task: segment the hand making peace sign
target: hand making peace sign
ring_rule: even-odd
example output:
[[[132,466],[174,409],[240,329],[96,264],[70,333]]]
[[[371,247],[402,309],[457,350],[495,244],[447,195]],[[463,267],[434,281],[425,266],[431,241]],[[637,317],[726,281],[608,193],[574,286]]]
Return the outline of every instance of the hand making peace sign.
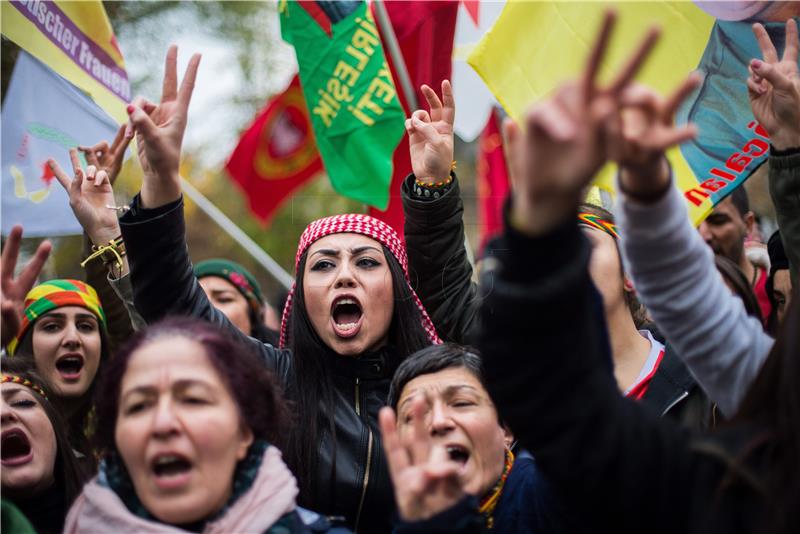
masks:
[[[441,85],[442,96],[441,100],[433,89],[426,85],[422,85],[421,89],[430,107],[430,113],[424,110],[416,110],[404,124],[409,135],[410,154],[413,172],[417,180],[430,183],[440,182],[446,179],[449,175],[453,158],[455,105],[451,85],[448,80],[444,80]]]
[[[144,207],[153,208],[172,202],[180,198],[181,190],[179,168],[182,142],[186,127],[189,106],[201,56],[195,53],[190,60],[179,90],[177,78],[177,47],[173,44],[167,51],[161,101],[157,106],[142,97],[137,97],[127,108],[132,126],[136,133],[139,160],[145,174],[141,192],[141,200]]]
[[[785,47],[782,59],[778,59],[777,51],[763,25],[757,23],[753,25],[753,30],[763,55],[763,60],[752,59],[749,66],[750,76],[747,80],[748,89],[753,115],[769,134],[772,145],[779,150],[800,147],[800,77],[798,73],[798,28],[794,19],[789,19],[786,23],[786,31]]]

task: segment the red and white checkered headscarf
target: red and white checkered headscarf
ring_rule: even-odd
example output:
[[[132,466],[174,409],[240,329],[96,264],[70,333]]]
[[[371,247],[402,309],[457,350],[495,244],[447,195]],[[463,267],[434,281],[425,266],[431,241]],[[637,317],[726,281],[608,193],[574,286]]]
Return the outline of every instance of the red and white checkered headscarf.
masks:
[[[406,250],[394,230],[381,220],[362,214],[346,214],[328,217],[314,221],[309,224],[301,236],[297,251],[295,263],[295,272],[297,272],[300,259],[312,243],[328,235],[340,233],[354,233],[364,235],[376,240],[389,249],[392,254],[402,267],[408,287],[421,314],[422,324],[432,343],[437,344],[441,343],[434,326],[424,307],[411,286],[409,280]],[[287,346],[289,322],[291,315],[293,298],[296,287],[294,284],[287,298],[282,317],[279,346],[283,348]]]

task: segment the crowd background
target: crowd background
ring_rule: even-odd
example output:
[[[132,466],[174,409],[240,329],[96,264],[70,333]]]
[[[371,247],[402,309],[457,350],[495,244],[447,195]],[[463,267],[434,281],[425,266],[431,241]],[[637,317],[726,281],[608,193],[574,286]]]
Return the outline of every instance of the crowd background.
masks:
[[[52,244],[40,242],[27,263],[18,258],[22,228],[11,229],[2,253],[3,391],[3,491],[40,531],[127,531],[390,532],[530,532],[637,531],[648,518],[665,517],[653,530],[668,532],[793,532],[799,527],[797,478],[797,288],[790,306],[767,292],[785,289],[796,274],[800,117],[797,23],[792,18],[779,28],[786,41],[778,44],[761,23],[751,26],[761,54],[748,62],[748,100],[770,146],[768,181],[783,235],[765,244],[741,188],[720,203],[696,232],[688,220],[665,151],[698,136],[695,124],[673,124],[672,116],[703,79],[693,72],[666,96],[633,82],[658,43],[660,28],[650,28],[608,82],[597,80],[617,19],[608,11],[581,72],[529,108],[523,128],[508,118],[502,124],[513,191],[504,209],[503,232],[486,247],[479,290],[464,243],[463,195],[453,162],[455,103],[451,83],[419,87],[426,102],[404,121],[413,172],[402,183],[406,243],[384,222],[359,213],[321,218],[305,226],[296,247],[293,288],[272,307],[251,272],[227,258],[192,264],[181,178],[186,160],[182,148],[201,55],[178,70],[178,47],[167,48],[160,100],[135,97],[110,149],[70,149],[71,173],[52,159],[45,164],[69,195],[70,207],[87,235],[81,249],[105,269],[87,270],[88,281],[57,279],[35,284]],[[126,144],[135,136],[143,175],[127,208],[117,209],[113,190]],[[619,164],[616,214],[584,204],[586,187],[609,160]],[[765,255],[774,260],[770,271],[747,258]],[[441,341],[475,343],[484,360],[471,349]],[[715,261],[712,250],[732,261]]]

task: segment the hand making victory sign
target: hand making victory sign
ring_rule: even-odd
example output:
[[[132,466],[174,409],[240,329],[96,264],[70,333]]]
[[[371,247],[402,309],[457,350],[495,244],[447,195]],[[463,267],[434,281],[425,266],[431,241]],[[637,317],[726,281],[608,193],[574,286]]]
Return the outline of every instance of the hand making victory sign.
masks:
[[[406,439],[402,441],[397,429],[395,412],[390,408],[385,406],[379,413],[379,421],[383,445],[394,488],[399,515],[406,521],[418,521],[427,519],[453,506],[460,501],[464,494],[459,474],[461,466],[452,460],[443,445],[434,443],[425,424],[425,400],[419,398],[412,400],[411,408],[412,420],[411,430]]]
[[[127,108],[133,128],[137,136],[138,156],[145,175],[141,190],[141,202],[145,208],[155,208],[174,201],[180,198],[181,190],[179,171],[181,149],[188,116],[188,110],[201,56],[195,53],[190,60],[180,87],[178,89],[177,66],[177,46],[171,45],[167,53],[161,100],[158,106],[138,96]]]
[[[61,184],[69,195],[70,206],[92,242],[97,245],[106,243],[120,236],[120,229],[113,191],[109,174],[106,170],[100,169],[95,165],[87,165],[86,170],[82,169],[77,149],[71,149],[69,152],[73,170],[74,179],[69,176],[58,164],[55,160],[49,159],[48,164]]]
[[[14,273],[18,259],[23,231],[22,225],[14,225],[10,231],[0,258],[0,328],[2,335],[2,344],[4,348],[20,329],[23,315],[25,298],[28,292],[33,288],[50,253],[52,247],[49,241],[42,242],[28,263],[15,279]]]
[[[441,100],[433,89],[426,85],[422,85],[421,89],[430,107],[430,113],[424,110],[415,110],[405,124],[409,137],[410,153],[413,173],[418,180],[429,183],[440,182],[447,179],[450,173],[453,158],[454,142],[453,126],[455,115],[455,104],[451,85],[448,80],[444,80],[441,85],[442,96]]]
[[[127,125],[123,124],[119,129],[110,147],[106,141],[100,142],[90,147],[84,146],[77,146],[78,150],[83,153],[88,165],[93,165],[98,170],[103,170],[107,172],[109,183],[113,186],[120,172],[124,159],[124,155],[133,136],[126,136]]]
[[[763,25],[757,23],[753,25],[753,30],[763,55],[763,60],[753,59],[748,66],[750,74],[747,83],[750,101],[754,117],[769,132],[771,144],[778,150],[800,147],[800,78],[798,72],[798,28],[794,19],[789,19],[786,23],[785,36],[785,49],[782,57],[779,61],[776,49]]]

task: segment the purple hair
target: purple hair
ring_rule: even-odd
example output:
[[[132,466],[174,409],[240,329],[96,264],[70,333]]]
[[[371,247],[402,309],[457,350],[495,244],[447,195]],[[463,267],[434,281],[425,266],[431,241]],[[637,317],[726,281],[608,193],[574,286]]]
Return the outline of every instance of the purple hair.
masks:
[[[97,427],[95,437],[98,450],[108,453],[117,450],[114,439],[122,381],[132,355],[139,349],[159,339],[167,337],[181,337],[201,344],[212,365],[228,388],[237,405],[242,421],[253,433],[255,439],[265,440],[274,445],[281,447],[288,432],[291,419],[283,391],[274,374],[265,367],[264,363],[251,348],[228,333],[205,321],[196,318],[174,317],[157,322],[138,332],[106,363],[96,391],[95,403]]]

